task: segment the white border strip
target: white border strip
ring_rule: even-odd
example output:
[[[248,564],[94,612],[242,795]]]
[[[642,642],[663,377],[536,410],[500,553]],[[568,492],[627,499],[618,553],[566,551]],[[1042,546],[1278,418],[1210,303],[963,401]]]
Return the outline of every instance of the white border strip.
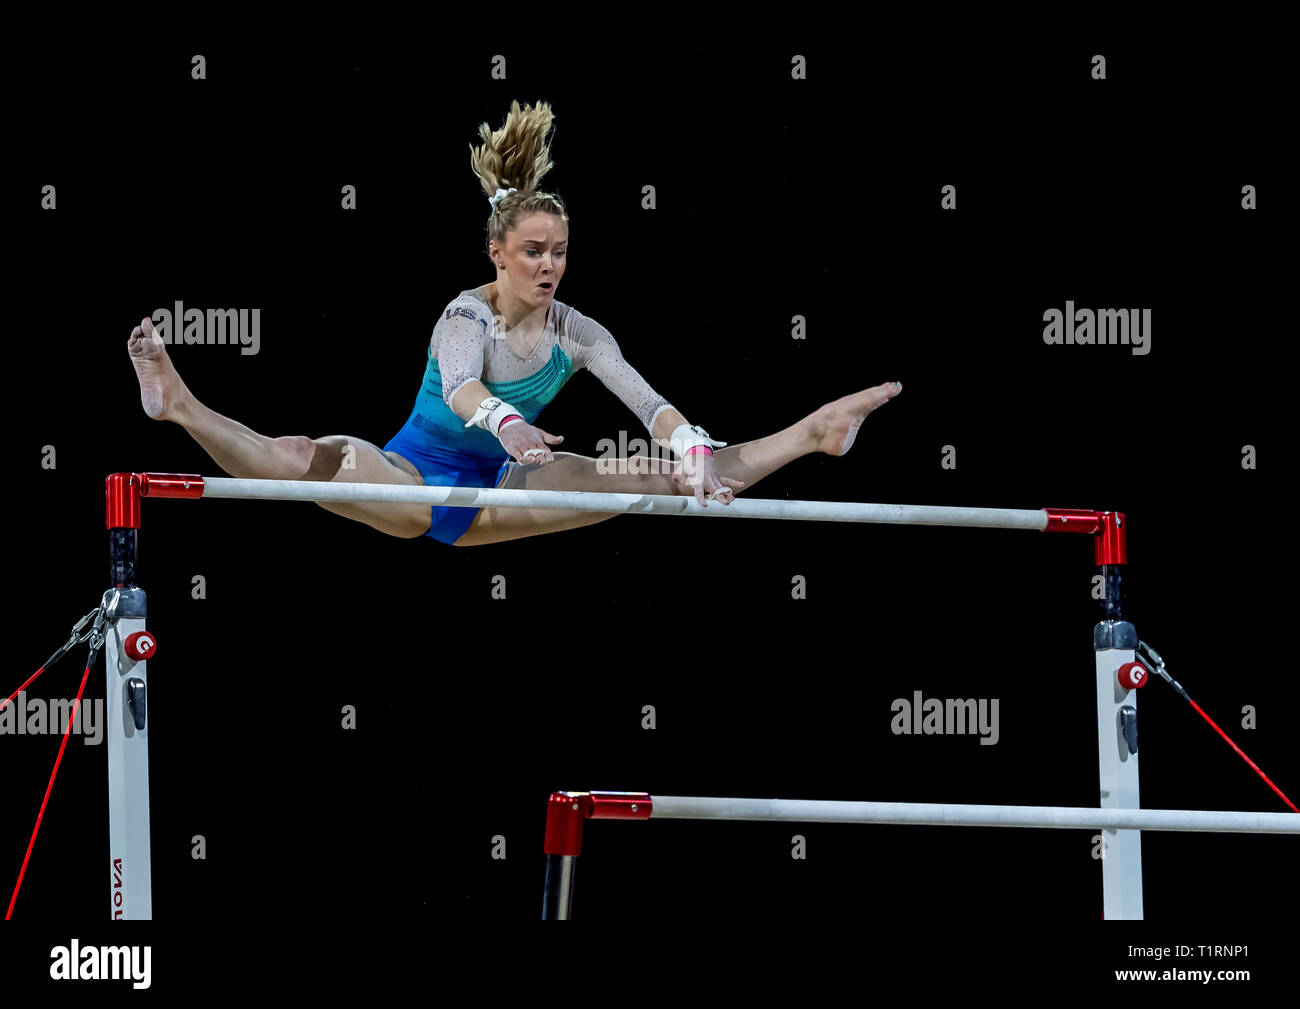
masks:
[[[1292,813],[1034,806],[966,805],[917,803],[665,796],[651,795],[651,818],[754,820],[972,826],[1103,829],[1108,830],[1129,829],[1300,834],[1300,815]]]
[[[516,490],[510,489],[222,478],[204,477],[203,498],[228,498],[343,502],[360,501],[425,504],[458,507],[503,507],[576,510],[596,512],[688,515],[697,516],[1003,528],[1045,530],[1049,518],[1045,510],[1028,510],[737,498],[730,505],[714,502],[703,508],[687,496],[567,491]]]

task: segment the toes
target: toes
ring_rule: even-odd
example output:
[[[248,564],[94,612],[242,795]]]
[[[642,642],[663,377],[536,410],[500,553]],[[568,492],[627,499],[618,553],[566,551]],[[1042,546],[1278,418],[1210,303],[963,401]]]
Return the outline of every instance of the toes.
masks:
[[[897,383],[885,383],[868,391],[870,408],[874,409],[879,406],[888,401],[901,392],[901,384]]]

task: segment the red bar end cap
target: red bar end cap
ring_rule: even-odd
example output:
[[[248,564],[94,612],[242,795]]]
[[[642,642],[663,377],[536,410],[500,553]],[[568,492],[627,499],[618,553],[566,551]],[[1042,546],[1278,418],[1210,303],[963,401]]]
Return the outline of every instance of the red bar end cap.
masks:
[[[591,807],[591,795],[587,792],[556,791],[550,795],[548,802],[544,851],[549,855],[580,855],[584,820],[589,815]]]
[[[545,843],[546,855],[581,855],[584,819],[647,819],[651,816],[652,802],[650,794],[645,792],[579,791],[557,791],[549,795]]]
[[[140,502],[141,486],[138,474],[128,473],[113,473],[106,478],[106,529],[132,528],[137,530],[140,526]]]
[[[1101,514],[1101,525],[1095,538],[1095,562],[1098,566],[1105,565],[1122,565],[1127,563],[1126,522],[1124,513],[1116,512],[1105,512]]]

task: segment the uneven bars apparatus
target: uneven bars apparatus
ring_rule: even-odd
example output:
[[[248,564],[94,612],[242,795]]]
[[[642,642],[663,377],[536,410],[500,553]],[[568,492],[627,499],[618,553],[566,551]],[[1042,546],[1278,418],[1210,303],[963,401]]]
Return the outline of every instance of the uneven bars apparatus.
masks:
[[[649,817],[824,820],[849,822],[1098,828],[1107,832],[1103,882],[1106,918],[1142,918],[1140,829],[1300,832],[1300,815],[1139,809],[1135,689],[1145,683],[1135,661],[1137,630],[1121,616],[1122,565],[1126,563],[1126,528],[1123,513],[1072,509],[1027,510],[742,499],[705,508],[686,496],[212,478],[186,474],[115,473],[106,480],[107,526],[110,538],[110,586],[122,592],[117,623],[107,641],[110,785],[110,854],[121,873],[115,884],[115,917],[150,917],[151,899],[148,830],[147,726],[144,701],[147,681],[143,661],[133,663],[120,644],[131,632],[144,630],[145,599],[135,580],[141,498],[213,498],[412,503],[459,507],[518,507],[603,512],[1020,529],[1093,535],[1095,560],[1104,579],[1103,618],[1094,629],[1101,807],[1097,809],[670,797],[645,793],[555,792],[549,800],[546,841],[547,871],[543,917],[568,918],[584,818],[644,819]]]

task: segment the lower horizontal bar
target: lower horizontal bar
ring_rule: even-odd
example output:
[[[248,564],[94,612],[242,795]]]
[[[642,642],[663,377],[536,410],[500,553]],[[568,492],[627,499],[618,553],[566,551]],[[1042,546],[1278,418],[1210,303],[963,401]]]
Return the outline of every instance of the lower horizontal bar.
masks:
[[[1300,834],[1300,814],[1259,812],[949,804],[665,796],[651,795],[651,818],[754,820],[972,826],[1234,832]]]
[[[1036,510],[898,505],[839,502],[737,498],[730,505],[714,502],[703,508],[690,496],[433,486],[424,486],[204,477],[202,498],[226,498],[321,501],[370,501],[462,507],[506,507],[575,510],[597,512],[689,515],[698,516],[1003,528],[1044,530],[1048,523],[1048,512]]]

